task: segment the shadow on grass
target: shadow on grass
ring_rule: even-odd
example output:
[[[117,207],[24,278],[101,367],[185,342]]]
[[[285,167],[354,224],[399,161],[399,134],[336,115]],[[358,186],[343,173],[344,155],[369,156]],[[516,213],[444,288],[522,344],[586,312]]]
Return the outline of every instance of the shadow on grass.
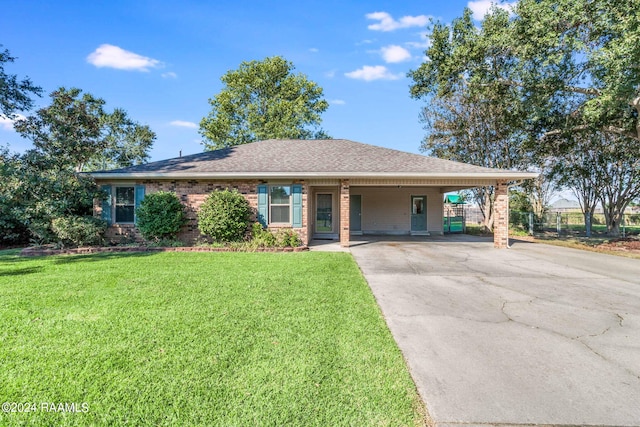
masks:
[[[43,267],[39,266],[37,267],[29,267],[11,270],[9,271],[1,271],[0,269],[0,277],[17,276],[25,275],[30,274],[37,273],[41,271],[42,271]]]
[[[25,261],[29,261],[31,259],[20,256],[21,249],[8,249],[6,250],[0,250],[0,263],[13,263]]]
[[[92,262],[116,259],[146,257],[154,255],[162,252],[154,251],[128,252],[103,252],[91,254],[79,254],[55,255],[54,262],[56,264],[65,264],[83,262]]]

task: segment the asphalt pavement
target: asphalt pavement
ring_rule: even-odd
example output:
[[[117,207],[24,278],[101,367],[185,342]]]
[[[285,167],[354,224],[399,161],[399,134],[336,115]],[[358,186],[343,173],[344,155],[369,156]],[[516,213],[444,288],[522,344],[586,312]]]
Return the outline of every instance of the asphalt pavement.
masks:
[[[536,425],[640,426],[640,260],[532,243],[514,242],[511,249],[494,249],[490,240],[469,236],[360,239],[352,242],[351,251],[373,291],[391,331],[404,355],[419,392],[435,425],[439,426]]]

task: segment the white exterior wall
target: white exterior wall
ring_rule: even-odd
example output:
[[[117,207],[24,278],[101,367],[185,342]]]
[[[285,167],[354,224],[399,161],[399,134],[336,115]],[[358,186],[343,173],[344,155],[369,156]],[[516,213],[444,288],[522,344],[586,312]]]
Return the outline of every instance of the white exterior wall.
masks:
[[[399,187],[395,186],[377,187],[363,187],[351,186],[350,195],[362,195],[362,213],[361,217],[363,233],[408,234],[411,228],[411,196],[427,196],[427,231],[433,234],[441,234],[443,230],[443,196],[440,192],[438,187]]]

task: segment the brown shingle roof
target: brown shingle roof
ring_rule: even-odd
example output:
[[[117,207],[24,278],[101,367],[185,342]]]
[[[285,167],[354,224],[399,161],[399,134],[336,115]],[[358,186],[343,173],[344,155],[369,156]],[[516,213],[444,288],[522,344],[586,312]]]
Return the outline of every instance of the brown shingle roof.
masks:
[[[108,171],[101,171],[90,173],[97,178],[132,176],[142,177],[147,176],[189,177],[202,176],[290,176],[385,176],[390,175],[407,176],[412,175],[419,176],[456,175],[513,174],[513,171],[492,169],[385,148],[342,139],[322,140],[276,140],[272,139],[181,157],[125,168]]]

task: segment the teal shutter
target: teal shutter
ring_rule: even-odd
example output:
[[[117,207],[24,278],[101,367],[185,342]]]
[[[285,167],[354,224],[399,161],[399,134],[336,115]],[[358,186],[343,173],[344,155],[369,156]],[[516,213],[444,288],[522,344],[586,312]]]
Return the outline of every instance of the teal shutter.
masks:
[[[145,195],[145,186],[143,185],[136,185],[135,188],[135,202],[134,219],[134,223],[137,223],[137,210]]]
[[[268,185],[258,185],[257,189],[258,191],[258,221],[266,228],[268,224]]]
[[[297,228],[302,227],[302,185],[298,184],[292,185],[292,202],[293,214],[292,227]]]
[[[102,202],[102,211],[101,215],[102,219],[106,221],[108,225],[112,225],[112,189],[111,185],[102,185],[101,190],[105,192],[107,196]]]

